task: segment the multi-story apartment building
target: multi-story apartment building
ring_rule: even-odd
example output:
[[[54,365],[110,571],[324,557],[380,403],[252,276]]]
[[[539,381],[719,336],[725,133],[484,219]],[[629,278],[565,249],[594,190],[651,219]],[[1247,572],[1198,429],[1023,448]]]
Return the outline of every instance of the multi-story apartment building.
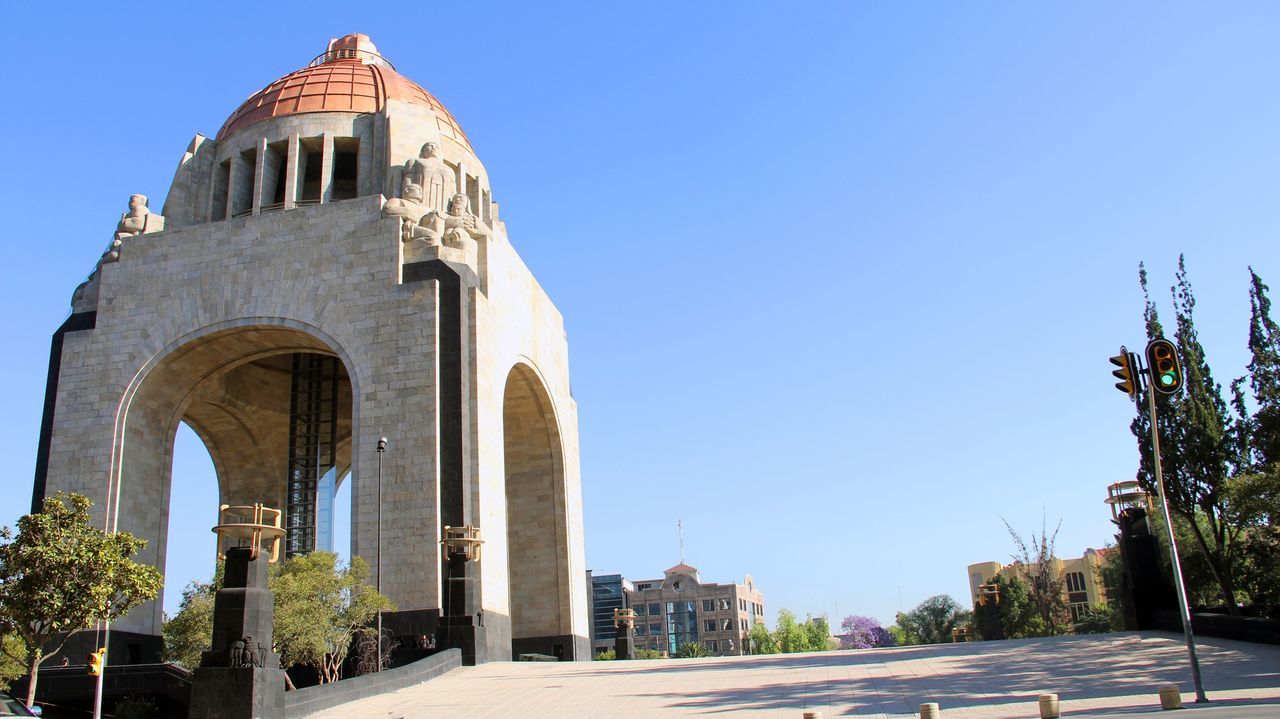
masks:
[[[635,646],[674,655],[682,645],[690,642],[703,644],[711,656],[736,656],[750,653],[748,637],[753,624],[764,621],[764,600],[752,577],[747,575],[741,584],[703,583],[694,567],[681,563],[665,571],[663,578],[636,581],[632,590],[625,592],[628,606],[636,612]]]
[[[1098,571],[1107,550],[1086,549],[1082,557],[1070,559],[1053,559],[1052,572],[1063,579],[1067,602],[1073,621],[1078,620],[1083,612],[1093,605],[1106,603],[1107,596]],[[1008,578],[1016,576],[1025,581],[1027,577],[1026,566],[1018,562],[1011,565],[1003,565],[998,562],[984,562],[968,566],[971,598],[977,601],[979,594],[979,587],[998,575]]]

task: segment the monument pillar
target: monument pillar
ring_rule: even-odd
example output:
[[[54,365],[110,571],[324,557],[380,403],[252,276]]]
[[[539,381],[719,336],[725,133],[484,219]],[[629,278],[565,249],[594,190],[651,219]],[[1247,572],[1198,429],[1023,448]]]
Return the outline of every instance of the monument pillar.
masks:
[[[268,555],[249,547],[237,547],[226,551],[224,585],[215,596],[214,623],[211,650],[203,652],[200,667],[194,671],[189,719],[284,719],[285,672],[279,668],[279,655],[270,650],[274,626],[273,597],[267,588]]]

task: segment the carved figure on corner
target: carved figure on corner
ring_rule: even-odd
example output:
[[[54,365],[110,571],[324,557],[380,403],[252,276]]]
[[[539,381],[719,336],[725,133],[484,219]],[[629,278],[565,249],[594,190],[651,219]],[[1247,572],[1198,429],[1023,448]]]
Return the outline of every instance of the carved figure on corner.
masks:
[[[228,651],[228,666],[232,668],[257,667],[264,667],[265,650],[250,637],[246,635],[238,640],[234,641]]]
[[[123,239],[141,234],[162,231],[166,220],[163,216],[151,212],[148,207],[148,198],[141,194],[130,195],[128,212],[122,214],[111,243],[104,253],[100,262],[112,262],[119,259],[119,250]]]
[[[484,223],[478,220],[469,208],[469,197],[463,193],[454,194],[450,201],[447,214],[443,219],[443,240],[444,244],[457,247],[462,245],[468,240],[478,240],[482,238],[491,236],[492,232]]]
[[[455,172],[439,158],[439,144],[435,142],[427,142],[422,146],[419,157],[405,162],[405,176],[420,187],[423,197],[422,201],[429,210],[445,211],[447,193],[452,189],[457,187],[457,177]]]
[[[404,180],[400,198],[392,198],[387,200],[383,207],[382,217],[397,217],[401,219],[401,238],[403,242],[422,240],[431,245],[439,244],[441,223],[437,218],[437,212],[426,207],[422,202],[422,188],[406,174]]]

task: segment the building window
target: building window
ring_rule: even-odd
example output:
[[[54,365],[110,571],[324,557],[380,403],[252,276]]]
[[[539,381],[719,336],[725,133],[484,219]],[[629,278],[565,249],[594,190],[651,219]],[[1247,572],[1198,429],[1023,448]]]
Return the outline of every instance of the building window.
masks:
[[[1071,572],[1066,574],[1065,579],[1068,592],[1082,592],[1086,591],[1084,574],[1080,572]]]
[[[650,634],[654,636],[661,636],[662,632],[660,624],[650,624],[649,627]]]
[[[702,608],[704,612],[712,612],[714,609],[714,605],[713,600],[709,599],[702,599]]]
[[[644,603],[640,603],[635,606],[634,610],[638,616],[644,616],[646,613],[646,606]]]
[[[649,615],[654,616],[661,616],[661,607],[659,603],[649,603]],[[667,606],[670,607],[670,602]]]
[[[668,650],[671,655],[675,655],[681,645],[691,642],[695,643],[699,641],[695,602],[691,601],[667,603],[667,620]]]
[[[331,198],[336,201],[354,198],[358,196],[358,162],[359,138],[341,138],[334,138],[334,154],[332,170],[332,183]]]
[[[747,612],[746,600],[739,598],[740,611]]]
[[[1070,603],[1069,608],[1073,623],[1074,622],[1078,622],[1086,611],[1087,612],[1089,608],[1088,602]]]
[[[635,627],[635,636],[645,636],[646,632],[646,625],[642,624],[637,624]]]
[[[299,142],[299,164],[297,178],[300,187],[298,195],[300,204],[315,204],[321,201],[322,190],[321,186],[323,157],[323,136],[319,136],[311,138],[302,138]]]
[[[718,642],[715,640],[707,640],[706,645],[707,649],[711,652],[718,652]]]
[[[733,631],[733,619],[721,619],[721,631]]]
[[[729,610],[731,607],[730,600],[727,598],[718,598],[718,605],[720,610]]]
[[[745,619],[740,619],[741,629],[744,631],[746,631],[748,627],[747,624],[747,620]]]
[[[228,218],[230,214],[229,201],[229,194],[232,161],[228,159],[221,164],[214,177],[214,201],[212,211],[212,220],[223,220]]]
[[[709,619],[704,621],[704,631],[708,632],[712,632],[716,631],[716,624],[715,620]]]

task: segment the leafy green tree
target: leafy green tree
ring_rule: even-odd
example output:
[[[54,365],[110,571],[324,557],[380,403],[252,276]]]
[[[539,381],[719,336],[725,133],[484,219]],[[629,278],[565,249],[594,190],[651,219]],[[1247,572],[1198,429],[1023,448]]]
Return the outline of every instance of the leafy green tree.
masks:
[[[779,610],[777,622],[774,632],[775,643],[781,653],[792,653],[806,651],[808,644],[808,637],[792,612],[783,608]]]
[[[275,619],[274,644],[285,666],[299,664],[313,668],[323,684],[341,679],[341,667],[357,634],[375,631],[370,625],[379,611],[395,610],[393,603],[367,583],[368,570],[363,558],[353,557],[347,567],[339,568],[337,554],[319,551],[289,559],[281,565],[270,583],[275,596]]]
[[[1269,472],[1280,466],[1280,329],[1270,317],[1271,304],[1267,295],[1268,288],[1250,266],[1250,300],[1251,312],[1248,344],[1251,356],[1248,373],[1255,409],[1247,421],[1248,428],[1247,439],[1241,442],[1241,452],[1256,471]],[[1233,383],[1238,416],[1246,416],[1239,401],[1242,378]]]
[[[886,629],[890,636],[894,646],[903,646],[916,645],[920,643],[919,638],[908,633],[899,623],[906,614],[899,612],[895,616],[895,624],[889,626]]]
[[[166,660],[192,670],[199,666],[202,652],[210,649],[213,627],[214,598],[222,582],[222,563],[218,564],[213,581],[206,583],[192,581],[183,590],[179,611],[172,617],[167,618],[162,627],[165,645],[164,654]]]
[[[763,622],[757,622],[752,625],[749,635],[750,646],[752,654],[776,654],[780,652],[779,648],[774,636]]]
[[[813,617],[809,616],[801,626],[806,636],[805,647],[804,651],[826,651],[831,649],[832,640],[830,626],[825,616]]]
[[[130,560],[147,542],[126,532],[108,534],[92,525],[89,510],[92,501],[79,494],[60,493],[44,500],[43,511],[20,518],[16,538],[8,527],[0,528],[0,617],[0,635],[17,635],[25,646],[28,681],[27,705],[34,703],[40,662],[46,657],[44,649],[61,636],[50,656],[59,653],[71,633],[120,617],[134,607],[157,596],[163,579],[157,569]]]
[[[990,582],[996,586],[999,600],[988,599],[982,604],[974,607],[972,629],[979,640],[1027,638],[1047,635],[1045,626],[1036,606],[1031,600],[1027,584],[1017,577],[1007,578],[998,574]]]
[[[23,641],[15,634],[7,633],[0,637],[0,687],[7,691],[10,689],[12,681],[26,674],[27,670],[26,653],[26,647]]]
[[[1166,495],[1170,510],[1187,520],[1197,547],[1205,557],[1229,613],[1238,613],[1232,558],[1241,529],[1231,523],[1222,486],[1233,470],[1243,469],[1247,462],[1242,429],[1249,424],[1242,420],[1232,423],[1220,386],[1214,381],[1194,325],[1194,297],[1186,272],[1184,260],[1180,255],[1173,294],[1176,325],[1175,339],[1183,366],[1184,390],[1175,396],[1156,395],[1157,410],[1162,418],[1159,428]],[[1149,419],[1146,404],[1141,402],[1131,429],[1138,440],[1141,456],[1137,480],[1149,493],[1156,494]],[[1145,297],[1144,319],[1149,340],[1164,335],[1155,305],[1150,298],[1145,268],[1140,264],[1139,280]]]
[[[899,612],[896,616],[896,624],[910,641],[899,643],[908,644],[934,644],[952,641],[952,630],[969,622],[970,614],[961,607],[956,600],[948,595],[936,595],[923,601],[913,609],[905,613]]]
[[[678,647],[675,658],[697,658],[709,656],[709,652],[701,642],[685,642]]]

